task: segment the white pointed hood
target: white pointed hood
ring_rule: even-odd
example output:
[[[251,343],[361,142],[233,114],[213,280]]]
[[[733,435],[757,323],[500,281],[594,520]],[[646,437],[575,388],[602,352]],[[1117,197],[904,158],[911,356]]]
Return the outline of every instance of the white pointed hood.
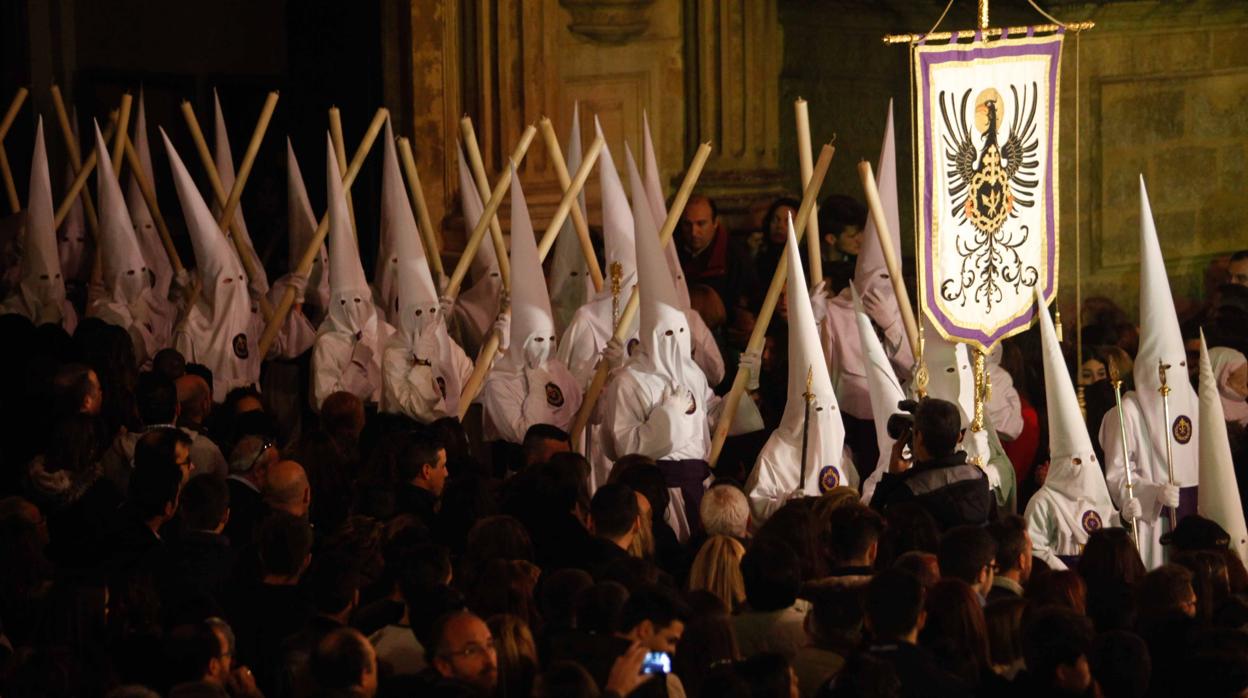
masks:
[[[554,322],[530,216],[519,178],[513,167],[511,181],[511,237],[510,260],[512,264],[510,342],[502,364],[514,370],[542,368],[555,354],[556,344]]]
[[[946,400],[959,406],[963,428],[968,428],[974,413],[974,396],[975,388],[974,373],[967,345],[962,343],[950,342],[942,338],[931,324],[927,324],[925,330],[924,357],[929,373],[929,382],[927,388],[928,397]]]
[[[618,263],[620,267],[620,285],[619,304],[622,309],[634,285],[638,279],[637,253],[634,239],[634,218],[633,207],[626,196],[609,148],[604,143],[598,162],[602,204],[604,250],[606,266],[603,270],[604,278],[603,292],[608,298],[611,293],[612,266]],[[596,136],[602,136],[601,125],[595,116]],[[661,264],[666,264],[660,250],[660,256],[655,259]],[[641,197],[643,205],[649,213],[649,204]]]
[[[318,224],[307,193],[305,183],[291,141],[287,137],[288,223],[288,265],[292,271],[297,268],[307,247],[313,240]],[[322,243],[309,274],[304,302],[324,312],[327,308],[329,299],[328,258],[326,246]]]
[[[901,250],[895,139],[894,130],[893,103],[890,98],[885,131],[875,172],[881,202],[889,228],[894,250]],[[854,284],[860,294],[865,294],[877,288],[889,294],[894,293],[873,218],[869,216],[863,231],[861,250],[856,262],[854,278]]]
[[[637,282],[639,286],[639,328],[640,354],[638,358],[643,370],[664,376],[671,385],[689,388],[697,385],[692,375],[700,370],[692,360],[690,329],[678,298],[659,243],[658,234],[631,151],[626,144],[625,151],[631,188],[637,195],[633,196],[632,217],[636,223],[634,234]]]
[[[233,325],[242,333],[250,320],[250,316],[245,273],[231,244],[222,232],[184,164],[168,137],[162,129],[161,134],[169,158],[171,171],[194,252],[196,271],[202,285],[199,302],[206,304],[206,317],[214,326]]]
[[[1043,487],[1052,490],[1068,499],[1089,501],[1108,507],[1113,507],[1101,466],[1097,460],[1092,442],[1081,414],[1075,391],[1067,370],[1067,365],[1051,319],[1041,296],[1037,295],[1037,312],[1041,334],[1049,432],[1050,468]]]
[[[875,472],[886,473],[894,441],[888,434],[887,425],[890,416],[899,412],[898,403],[906,399],[906,395],[869,317],[863,308],[858,292],[851,285],[851,290],[862,354],[865,359],[864,367],[868,381],[873,419],[879,450],[879,457]]]
[[[375,336],[378,320],[370,291],[360,259],[358,245],[351,227],[341,175],[332,142],[327,132],[327,188],[329,207],[329,247],[330,307],[318,332],[342,332],[360,337],[364,334]]]
[[[666,220],[668,212],[665,203],[659,168],[646,112],[643,109],[643,162],[645,193],[651,207],[653,219],[659,228]],[[684,311],[689,309],[691,305],[687,283],[680,263],[675,244],[668,244],[664,249],[669,270],[672,275],[678,298]]]
[[[151,213],[144,199],[137,179],[132,171],[126,191],[126,202],[136,232],[136,236],[145,261],[154,276],[153,290],[157,299],[166,299],[173,276],[173,269]],[[147,130],[143,93],[140,89],[134,122],[135,132],[133,144],[145,177],[150,186],[156,187]]]
[[[570,322],[573,315],[592,295],[593,287],[588,268],[571,216],[565,221],[555,240],[549,280],[550,297],[557,330],[561,330]],[[579,113],[579,103],[575,104],[566,155],[567,169],[572,177],[580,167],[582,160]],[[583,217],[587,217],[583,187],[576,204],[581,210]]]
[[[215,151],[214,155],[215,165],[224,193],[228,196],[234,184],[236,176],[226,125],[218,95],[214,88],[215,132]],[[251,259],[258,278],[248,280],[250,292],[254,298],[268,294],[269,286],[263,266],[254,248],[250,234],[245,223],[241,201],[235,208],[234,223],[242,236],[242,247]],[[214,213],[220,213],[215,204],[213,208]]]
[[[1136,396],[1142,409],[1149,437],[1164,469],[1166,454],[1166,439],[1170,439],[1173,450],[1175,484],[1194,487],[1198,481],[1198,454],[1199,448],[1198,421],[1198,398],[1188,379],[1186,353],[1144,181],[1141,175],[1140,184],[1140,328],[1139,350],[1135,360],[1133,372]],[[1171,366],[1167,373],[1167,383],[1171,391],[1168,399],[1170,423],[1164,425],[1164,411],[1160,392],[1159,360]]]
[[[28,316],[36,325],[62,322],[65,297],[65,285],[60,263],[54,226],[54,214],[49,170],[44,137],[42,118],[38,118],[29,183],[29,190],[18,292],[22,296],[26,309],[32,314]]]
[[[1216,522],[1229,533],[1231,547],[1242,560],[1248,559],[1248,532],[1241,503],[1232,454],[1217,381],[1202,330],[1201,339],[1199,392],[1200,407],[1198,510],[1199,514]]]
[[[484,341],[498,315],[503,286],[495,249],[488,229],[470,265],[472,285],[458,295],[455,310],[464,344],[471,351],[476,351]],[[461,144],[459,151],[458,170],[465,229],[465,235],[470,233],[481,218],[483,207],[479,192],[469,171],[467,161]]]
[[[387,318],[397,325],[399,298],[397,283],[397,269],[401,258],[399,254],[399,240],[403,238],[419,238],[419,232],[400,168],[391,123],[386,119],[383,152],[382,193],[379,248],[374,276],[379,305],[383,307]]]
[[[143,298],[151,289],[149,273],[137,240],[134,229],[103,138],[97,123],[95,127],[98,156],[97,177],[102,273],[105,295],[115,302],[128,306],[134,319],[145,319],[146,304]]]
[[[64,279],[85,282],[90,275],[91,244],[88,239],[84,207],[81,195],[75,200],[57,233],[58,255]],[[80,143],[78,128],[76,106],[72,112],[72,130],[75,142]],[[76,176],[72,163],[66,162],[65,181],[67,186]]]

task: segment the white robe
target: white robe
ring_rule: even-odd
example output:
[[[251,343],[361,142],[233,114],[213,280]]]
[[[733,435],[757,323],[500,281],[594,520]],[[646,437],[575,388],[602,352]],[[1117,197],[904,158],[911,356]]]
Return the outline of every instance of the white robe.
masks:
[[[1042,487],[1030,499],[1024,516],[1033,550],[1033,556],[1042,560],[1052,569],[1060,570],[1068,567],[1060,557],[1077,557],[1081,555],[1091,533],[1100,528],[1121,526],[1119,514],[1110,503],[1081,498],[1073,500],[1049,488]],[[1082,466],[1099,468],[1098,464],[1092,463]]]
[[[365,402],[380,402],[382,389],[382,353],[386,342],[394,330],[385,320],[381,310],[375,308],[376,327],[372,332],[365,330],[358,339],[355,334],[331,328],[328,321],[324,324],[314,343],[311,363],[312,377],[312,401],[314,410],[319,411],[321,403],[330,395],[336,392],[345,391],[355,395]],[[367,363],[353,360],[356,346],[361,343],[371,351]]]
[[[855,313],[848,289],[838,296],[824,299],[824,311],[820,326],[821,337],[828,360],[829,372],[840,408],[847,414],[861,420],[872,420],[872,413],[866,363],[862,352]],[[903,384],[909,377],[914,364],[913,354],[899,319],[883,330],[882,344],[889,358],[897,377]],[[821,300],[812,298],[812,305]]]
[[[749,493],[752,520],[759,524],[765,521],[788,501],[799,490],[800,474],[793,464],[801,462],[801,434],[787,436],[778,429],[770,435],[746,484],[745,490]],[[801,491],[805,496],[818,497],[834,486],[848,486],[857,489],[859,480],[849,449],[845,447],[839,456],[840,468],[834,465],[826,465],[816,470],[810,467],[805,474],[805,483]]]
[[[472,372],[474,365],[460,346],[448,337],[437,357],[416,357],[409,339],[401,332],[395,332],[384,346],[382,356],[383,390],[381,411],[405,414],[419,422],[427,424],[445,416],[458,417],[458,402],[462,389]]]
[[[483,406],[483,441],[500,441],[521,444],[528,429],[535,424],[549,424],[568,431],[583,398],[580,385],[558,358],[552,358],[536,369],[507,367],[496,364],[486,380],[481,392],[480,400]]]

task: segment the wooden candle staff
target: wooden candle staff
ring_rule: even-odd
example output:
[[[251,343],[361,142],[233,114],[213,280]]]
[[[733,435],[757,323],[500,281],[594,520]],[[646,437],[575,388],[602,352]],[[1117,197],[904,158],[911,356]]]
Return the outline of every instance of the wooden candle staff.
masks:
[[[579,204],[571,207],[571,213],[574,229],[578,237],[596,293],[601,292],[604,280],[592,243],[587,221]],[[556,134],[549,118],[543,117],[539,123],[547,147],[547,151],[561,187],[567,190],[571,184],[566,162]]]
[[[808,103],[800,97],[794,103],[795,111],[797,142],[801,182],[803,189],[808,185],[813,171],[811,141],[808,108]],[[809,282],[813,288],[822,282],[823,278],[821,238],[818,222],[818,208],[817,203],[813,209],[808,225],[810,233],[806,238],[809,270]],[[766,221],[765,225],[770,225],[772,221]]]
[[[538,245],[539,261],[544,262],[558,234],[567,218],[569,211],[579,209],[576,203],[583,187],[604,146],[603,138],[598,135],[585,155],[575,177],[566,188],[561,200]],[[478,356],[472,372],[461,393],[458,418],[463,419],[484,382],[502,340],[497,333],[491,332]],[[508,308],[500,312],[509,312]]]
[[[59,228],[72,207],[75,199],[79,197],[87,180],[94,170],[98,162],[98,152],[97,148],[92,148],[90,153],[78,171],[65,196],[54,215],[54,228]],[[106,141],[111,138],[116,127],[116,119],[111,119],[102,135]]]
[[[139,188],[144,201],[161,237],[162,243],[169,258],[171,265],[175,272],[183,272],[184,268],[173,242],[171,235],[162,214],[153,188],[147,177],[136,151],[129,137],[123,135],[123,145],[125,157],[131,168],[131,172]]]
[[[710,143],[701,143],[688,168],[684,179],[668,210],[667,218],[659,232],[661,249],[667,246],[671,238],[711,151]],[[610,366],[601,358],[596,367],[594,376],[576,415],[570,432],[574,449],[579,449],[583,432],[606,383]],[[614,338],[622,342],[628,338],[628,332],[639,305],[639,289],[634,285],[626,305],[620,315],[613,334]]]
[[[870,214],[874,223],[893,289],[897,299],[907,337],[916,360],[921,355],[917,323],[902,274],[900,262],[892,243],[892,237],[880,198],[872,165],[866,160],[859,162],[858,168]]]
[[[432,223],[410,143],[406,137],[398,137],[397,142],[401,162],[408,182],[409,190],[417,216],[419,231],[431,271],[440,279],[445,274],[437,239],[437,234]]]
[[[28,96],[28,89],[22,86],[17,91],[9,107],[0,123],[0,177],[3,177],[5,189],[7,194],[12,212],[16,214],[21,211],[21,203],[17,193],[15,182],[3,143],[4,138],[11,127],[16,117]]]
[[[461,118],[461,130],[470,171],[476,183],[480,196],[484,197],[491,189],[487,178],[474,127],[470,117],[465,116]],[[495,212],[487,216],[490,221],[490,231],[504,289],[510,289],[510,274],[509,259],[500,224]],[[509,180],[510,173],[509,169],[503,173]],[[513,163],[518,167],[519,161],[513,159]]]
[[[388,116],[388,109],[379,108],[364,135],[343,177],[343,190],[349,189],[354,182],[365,159]],[[286,287],[280,301],[268,323],[259,341],[258,349],[261,357],[265,357],[294,303],[296,290],[292,283]],[[328,209],[322,217],[314,234],[294,272],[305,280],[308,278],[321,246],[324,242],[329,228]]]
[[[75,174],[82,169],[82,161],[78,143],[61,93],[57,85],[52,85],[50,90],[59,126],[61,130],[70,164]],[[98,215],[88,188],[83,188],[81,194],[85,216],[93,236],[98,235]]]
[[[787,256],[781,255],[763,303],[759,311],[747,345],[747,352],[761,352],[766,336],[766,332],[779,297],[787,281]],[[745,392],[749,377],[748,370],[739,369],[725,401],[713,434],[708,463],[714,468],[721,453],[736,411]],[[804,191],[802,202],[794,221],[795,237],[800,242],[814,213],[815,203],[835,150],[828,144],[823,147],[809,182]]]
[[[329,132],[340,172],[345,171],[347,164],[340,110],[335,106],[331,106],[328,114]],[[353,234],[358,238],[358,231],[354,211],[352,194],[347,190],[344,194],[346,201],[349,219]]]

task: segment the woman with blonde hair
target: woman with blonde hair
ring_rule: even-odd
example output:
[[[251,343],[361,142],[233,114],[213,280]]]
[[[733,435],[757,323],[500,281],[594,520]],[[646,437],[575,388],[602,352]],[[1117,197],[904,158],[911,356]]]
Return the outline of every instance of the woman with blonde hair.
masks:
[[[491,616],[487,622],[494,639],[497,655],[499,677],[497,694],[504,698],[512,696],[530,696],[539,666],[536,645],[529,625],[519,616],[504,613]]]
[[[745,551],[744,546],[734,538],[723,535],[715,535],[707,539],[695,557],[690,573],[688,586],[690,591],[704,590],[719,598],[729,610],[736,610],[744,601],[745,595],[743,578],[740,569],[740,563]]]

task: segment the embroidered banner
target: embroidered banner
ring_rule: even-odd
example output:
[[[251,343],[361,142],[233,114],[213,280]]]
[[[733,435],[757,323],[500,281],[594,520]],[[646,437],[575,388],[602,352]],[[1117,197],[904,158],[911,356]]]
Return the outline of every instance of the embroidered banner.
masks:
[[[1056,295],[1058,272],[1058,154],[1059,83],[1062,34],[1041,37],[1008,38],[912,48],[916,86],[918,229],[920,236],[920,302],[923,312],[946,339],[971,343],[989,351],[999,340],[1028,329],[1032,320],[1037,286],[1047,302]]]

